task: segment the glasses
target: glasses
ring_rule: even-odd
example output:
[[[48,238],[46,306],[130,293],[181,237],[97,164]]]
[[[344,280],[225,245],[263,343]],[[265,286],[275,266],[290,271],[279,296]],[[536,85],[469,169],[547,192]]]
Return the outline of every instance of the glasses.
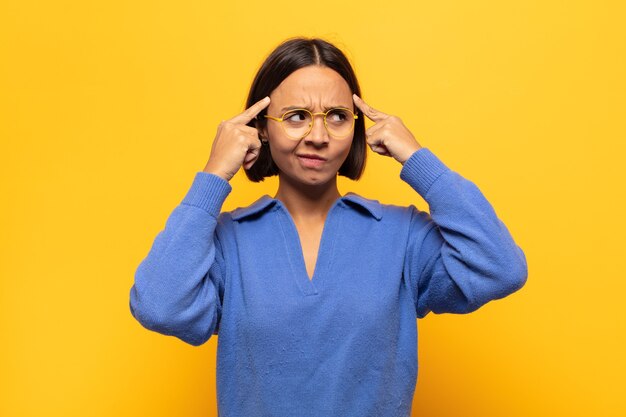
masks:
[[[334,138],[341,139],[346,137],[353,131],[355,120],[359,117],[350,110],[346,108],[333,108],[325,112],[313,113],[306,109],[293,109],[286,112],[279,118],[266,115],[263,117],[280,122],[287,136],[295,140],[300,140],[309,134],[313,127],[315,115],[323,115],[324,125],[329,135]]]

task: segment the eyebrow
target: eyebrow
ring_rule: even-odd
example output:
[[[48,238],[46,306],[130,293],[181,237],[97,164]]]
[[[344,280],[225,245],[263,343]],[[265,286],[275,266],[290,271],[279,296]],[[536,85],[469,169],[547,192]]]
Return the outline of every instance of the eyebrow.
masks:
[[[278,111],[283,112],[285,112],[289,110],[298,109],[305,109],[310,110],[312,113],[313,111],[311,108],[306,106],[300,106],[294,105],[290,106],[284,107]],[[323,111],[327,111],[334,108],[346,108],[350,109],[350,107],[342,105],[331,105],[333,106],[328,106],[324,107]]]

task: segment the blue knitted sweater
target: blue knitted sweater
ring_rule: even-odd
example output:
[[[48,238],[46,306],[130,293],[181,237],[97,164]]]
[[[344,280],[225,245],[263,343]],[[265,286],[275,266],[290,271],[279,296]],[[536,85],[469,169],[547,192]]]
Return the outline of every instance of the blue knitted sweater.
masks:
[[[507,296],[523,286],[527,278],[526,257],[476,185],[450,169],[427,148],[420,148],[405,162],[399,176],[429,203],[430,214],[416,208],[388,205],[350,192],[335,201],[327,214],[312,280],[308,277],[297,230],[287,208],[278,200],[265,195],[249,206],[222,213],[221,208],[231,189],[230,183],[215,175],[198,171],[183,201],[173,210],[144,260],[139,264],[129,296],[132,315],[147,329],[177,337],[191,345],[201,345],[213,335],[218,335],[216,377],[219,415],[225,417],[282,416],[409,417],[417,378],[417,320],[429,313],[470,313],[489,301]]]

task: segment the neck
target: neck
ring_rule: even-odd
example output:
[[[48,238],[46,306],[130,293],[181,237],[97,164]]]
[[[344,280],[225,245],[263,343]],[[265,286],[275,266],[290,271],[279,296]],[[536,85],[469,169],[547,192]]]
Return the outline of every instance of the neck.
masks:
[[[288,210],[296,222],[303,220],[313,220],[325,219],[330,208],[341,195],[338,190],[336,176],[329,183],[317,185],[309,186],[301,184],[295,184],[279,174],[279,188],[274,198],[280,200]]]

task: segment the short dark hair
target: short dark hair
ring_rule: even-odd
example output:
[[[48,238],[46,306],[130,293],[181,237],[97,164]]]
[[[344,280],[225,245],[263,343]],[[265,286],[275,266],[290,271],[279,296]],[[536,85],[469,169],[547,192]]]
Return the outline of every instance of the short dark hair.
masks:
[[[246,103],[247,108],[271,93],[276,88],[281,84],[283,80],[296,70],[313,65],[325,66],[335,71],[344,78],[352,92],[360,97],[361,93],[357,78],[352,67],[344,53],[338,48],[327,41],[317,38],[296,37],[286,40],[273,50],[260,67],[252,83]],[[348,156],[337,173],[354,180],[359,179],[365,167],[366,157],[366,147],[364,118],[361,114],[355,121],[354,136]],[[277,175],[279,171],[271,156],[269,146],[262,146],[258,158],[250,169],[244,170],[246,175],[251,181],[260,182],[266,177]],[[265,128],[267,121],[265,108],[248,125],[252,127]]]

